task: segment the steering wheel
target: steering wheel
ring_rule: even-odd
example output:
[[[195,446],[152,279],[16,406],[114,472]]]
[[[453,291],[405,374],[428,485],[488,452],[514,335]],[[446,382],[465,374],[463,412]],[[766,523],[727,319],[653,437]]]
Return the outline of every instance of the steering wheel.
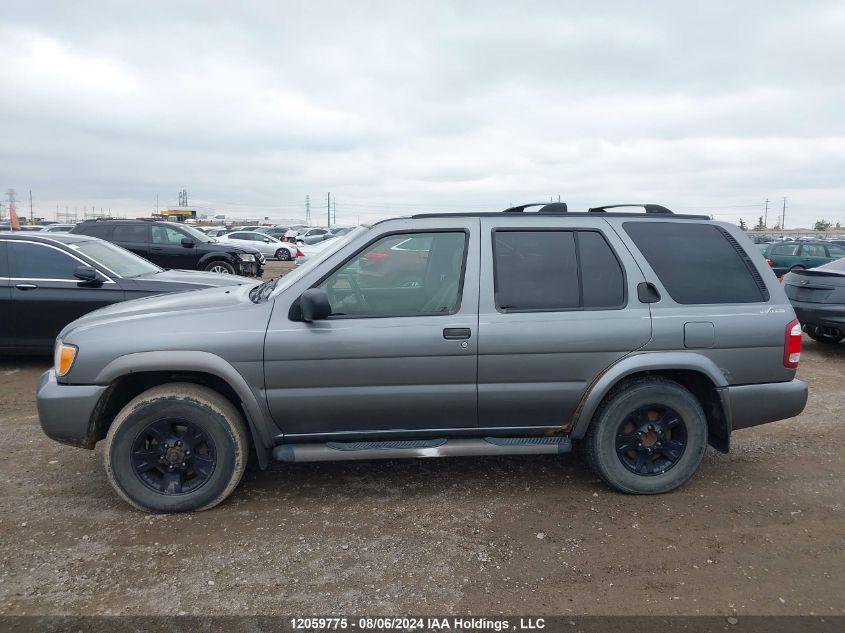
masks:
[[[369,310],[369,306],[365,296],[360,287],[357,281],[351,273],[343,273],[336,276],[336,279],[345,278],[348,282],[351,290],[358,304],[362,309]],[[331,303],[334,305],[340,304],[337,300],[333,286],[328,286]]]

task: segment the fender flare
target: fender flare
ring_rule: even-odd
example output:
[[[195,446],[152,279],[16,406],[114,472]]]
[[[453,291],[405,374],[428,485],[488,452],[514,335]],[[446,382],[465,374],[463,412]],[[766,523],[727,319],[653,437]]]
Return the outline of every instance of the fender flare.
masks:
[[[649,371],[664,370],[688,370],[700,373],[709,378],[719,393],[728,383],[723,373],[711,359],[696,353],[682,352],[641,352],[628,355],[609,367],[596,378],[583,395],[573,418],[573,425],[570,436],[575,439],[583,438],[600,403],[613,387],[628,376]],[[729,418],[731,412],[726,410],[725,415]]]
[[[121,356],[108,363],[97,375],[95,384],[108,385],[120,377],[135,373],[159,371],[189,371],[210,374],[226,382],[235,392],[241,401],[249,429],[253,439],[261,468],[266,468],[269,463],[269,450],[273,446],[272,433],[269,422],[271,418],[266,404],[256,397],[244,377],[227,361],[213,353],[201,351],[181,350],[177,351],[156,351],[132,353]]]
[[[220,260],[224,261],[235,268],[237,272],[238,265],[234,261],[235,256],[223,251],[217,251],[208,253],[201,256],[197,263],[197,270],[203,270],[208,263],[215,260]]]

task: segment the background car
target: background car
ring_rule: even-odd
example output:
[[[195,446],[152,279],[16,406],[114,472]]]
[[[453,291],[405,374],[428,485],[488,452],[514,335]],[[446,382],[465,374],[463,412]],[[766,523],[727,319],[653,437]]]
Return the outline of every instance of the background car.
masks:
[[[88,235],[110,241],[145,258],[163,268],[189,270],[202,270],[223,274],[237,274],[247,276],[262,276],[262,258],[256,249],[232,244],[219,243],[213,238],[186,225],[170,222],[140,219],[136,220],[86,220],[75,227],[70,233]]]
[[[204,232],[210,237],[219,238],[219,237],[228,233],[232,231],[232,229],[222,228],[210,228]]]
[[[77,224],[52,224],[44,227],[43,232],[47,233],[51,233],[60,232],[58,233],[70,232]]]
[[[776,274],[780,276],[789,271],[802,270],[814,268],[845,256],[845,248],[832,243],[817,241],[783,241],[770,244],[764,254]]]
[[[295,239],[297,243],[311,244],[315,244],[324,240],[325,236],[329,234],[329,230],[327,229],[316,227],[301,229]]]
[[[167,271],[136,255],[111,243],[93,237],[63,233],[45,234],[41,232],[24,233],[16,232],[0,232],[0,327],[0,349],[7,351],[30,351],[51,350],[57,335],[64,326],[90,311],[118,302],[141,297],[226,285],[255,284],[255,279],[189,271]]]
[[[784,288],[804,331],[814,340],[826,343],[837,343],[845,337],[845,259],[840,259],[810,270],[797,269],[786,274],[783,280]]]
[[[286,233],[290,230],[289,227],[283,227],[278,226],[274,227],[261,227],[258,229],[256,229],[257,232],[272,236],[280,240],[284,240]]]
[[[293,260],[296,256],[296,246],[290,243],[283,242],[277,238],[255,231],[235,231],[219,237],[218,240],[222,243],[230,243],[254,248],[267,257],[271,257],[279,260],[286,261]]]

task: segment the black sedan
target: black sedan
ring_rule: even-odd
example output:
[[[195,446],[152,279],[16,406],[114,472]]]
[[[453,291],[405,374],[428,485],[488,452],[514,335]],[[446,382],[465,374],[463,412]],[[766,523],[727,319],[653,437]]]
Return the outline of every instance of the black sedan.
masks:
[[[798,270],[784,275],[783,282],[787,295],[805,332],[815,340],[826,343],[837,343],[845,337],[845,258],[808,270]]]
[[[134,254],[108,242],[89,236],[57,233],[17,232],[0,232],[0,350],[21,352],[51,350],[58,332],[70,322],[91,311],[110,304],[140,297],[211,287],[257,283],[254,279],[194,271],[165,270]]]

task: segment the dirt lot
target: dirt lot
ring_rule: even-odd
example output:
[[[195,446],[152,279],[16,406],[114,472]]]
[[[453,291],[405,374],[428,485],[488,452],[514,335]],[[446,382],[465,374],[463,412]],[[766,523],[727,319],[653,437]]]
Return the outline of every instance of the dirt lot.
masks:
[[[36,378],[51,362],[45,358],[0,358],[0,431],[5,450],[0,466],[0,614],[174,614],[178,613],[329,614],[467,613],[584,614],[845,614],[845,425],[841,414],[845,407],[845,344],[829,348],[807,340],[799,376],[811,385],[810,403],[801,418],[736,433],[730,456],[709,451],[698,476],[680,492],[653,498],[622,496],[602,487],[577,456],[276,465],[267,472],[250,469],[230,501],[207,513],[178,516],[150,516],[131,509],[110,489],[103,471],[101,447],[92,452],[63,446],[44,438],[38,426],[33,393]]]

